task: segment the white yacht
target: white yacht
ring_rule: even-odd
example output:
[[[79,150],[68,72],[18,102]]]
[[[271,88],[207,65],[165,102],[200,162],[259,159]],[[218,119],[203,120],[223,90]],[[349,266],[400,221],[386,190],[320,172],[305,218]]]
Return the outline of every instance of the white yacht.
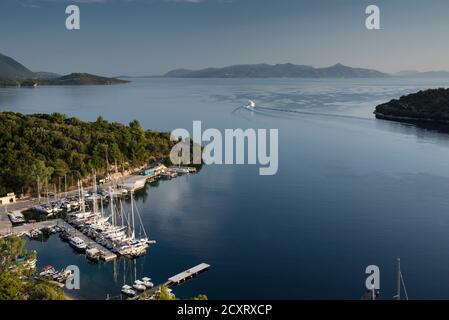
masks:
[[[139,291],[145,291],[146,289],[146,287],[142,281],[138,280],[136,280],[133,285],[133,288]]]
[[[251,110],[255,109],[256,105],[254,101],[251,100],[250,99],[245,107],[247,109]]]
[[[81,239],[78,237],[73,237],[69,242],[70,246],[80,253],[84,253],[86,251],[87,247],[86,243]]]
[[[127,285],[123,285],[121,291],[124,294],[128,296],[132,296],[131,297],[136,295],[136,291],[134,291],[131,287]]]

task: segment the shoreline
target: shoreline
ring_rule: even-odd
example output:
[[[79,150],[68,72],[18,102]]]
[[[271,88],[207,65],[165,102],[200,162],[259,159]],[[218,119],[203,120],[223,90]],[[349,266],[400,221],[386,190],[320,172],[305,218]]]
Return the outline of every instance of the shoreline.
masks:
[[[372,113],[379,119],[394,121],[401,122],[413,122],[417,123],[422,122],[429,124],[445,124],[449,125],[449,120],[441,120],[429,118],[417,118],[401,116],[397,116],[387,115],[376,111]]]

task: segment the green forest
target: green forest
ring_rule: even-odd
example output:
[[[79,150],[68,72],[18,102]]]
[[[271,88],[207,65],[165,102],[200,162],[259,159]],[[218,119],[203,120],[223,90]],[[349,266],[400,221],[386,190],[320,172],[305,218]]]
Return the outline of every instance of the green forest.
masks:
[[[64,300],[65,298],[62,289],[47,281],[43,280],[35,281],[33,278],[34,270],[25,267],[24,263],[19,260],[19,257],[26,257],[29,259],[36,259],[36,252],[28,252],[25,248],[25,241],[18,237],[8,237],[6,238],[0,238],[0,300]]]
[[[100,175],[106,173],[107,163],[111,165],[116,163],[120,168],[135,167],[156,159],[168,157],[171,148],[174,144],[170,139],[170,133],[159,132],[143,129],[136,119],[127,125],[115,122],[110,123],[100,116],[95,122],[86,122],[74,117],[68,117],[60,113],[27,115],[9,112],[0,112],[0,194],[11,192],[18,194],[25,194],[37,191],[37,181],[45,182],[49,185],[61,185],[61,180],[66,181],[68,185],[76,185],[77,181],[90,175],[94,170]]]

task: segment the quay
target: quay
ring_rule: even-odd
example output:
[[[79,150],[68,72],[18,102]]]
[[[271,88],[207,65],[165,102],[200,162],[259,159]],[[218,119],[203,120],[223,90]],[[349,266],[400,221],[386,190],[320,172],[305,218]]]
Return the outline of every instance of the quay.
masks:
[[[6,221],[3,221],[4,217],[9,218],[5,215],[1,215],[0,221],[0,237],[12,236],[13,235],[18,236],[22,236],[27,234],[34,229],[41,229],[46,227],[50,227],[58,225],[58,226],[62,226],[63,220],[61,219],[57,219],[38,222],[28,223],[18,226],[13,226],[10,222],[7,225]]]
[[[54,219],[50,220],[32,223],[28,223],[18,226],[12,226],[11,223],[7,224],[6,221],[0,220],[0,237],[13,236],[11,235],[20,236],[26,235],[35,229],[41,229],[47,227],[51,227],[58,226],[64,228],[70,235],[79,237],[81,239],[91,248],[96,248],[100,253],[101,259],[107,262],[117,259],[117,255],[94,241],[73,227],[62,219]],[[1,215],[2,217],[5,216],[7,215]]]
[[[75,236],[81,239],[86,243],[89,248],[95,248],[100,252],[100,256],[103,261],[108,262],[117,259],[117,255],[85,235],[66,222],[60,219],[57,219],[61,221],[57,224],[64,228],[71,236]]]

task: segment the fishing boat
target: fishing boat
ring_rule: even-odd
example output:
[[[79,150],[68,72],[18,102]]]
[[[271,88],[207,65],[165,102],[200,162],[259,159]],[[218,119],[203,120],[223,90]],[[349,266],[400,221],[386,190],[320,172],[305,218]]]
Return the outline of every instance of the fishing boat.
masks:
[[[135,291],[128,285],[123,285],[121,291],[124,294],[128,296],[131,296],[132,297],[136,295],[136,291]]]
[[[75,250],[80,253],[85,253],[86,251],[87,246],[83,240],[78,237],[73,237],[75,238],[71,238],[69,242],[70,246]]]

